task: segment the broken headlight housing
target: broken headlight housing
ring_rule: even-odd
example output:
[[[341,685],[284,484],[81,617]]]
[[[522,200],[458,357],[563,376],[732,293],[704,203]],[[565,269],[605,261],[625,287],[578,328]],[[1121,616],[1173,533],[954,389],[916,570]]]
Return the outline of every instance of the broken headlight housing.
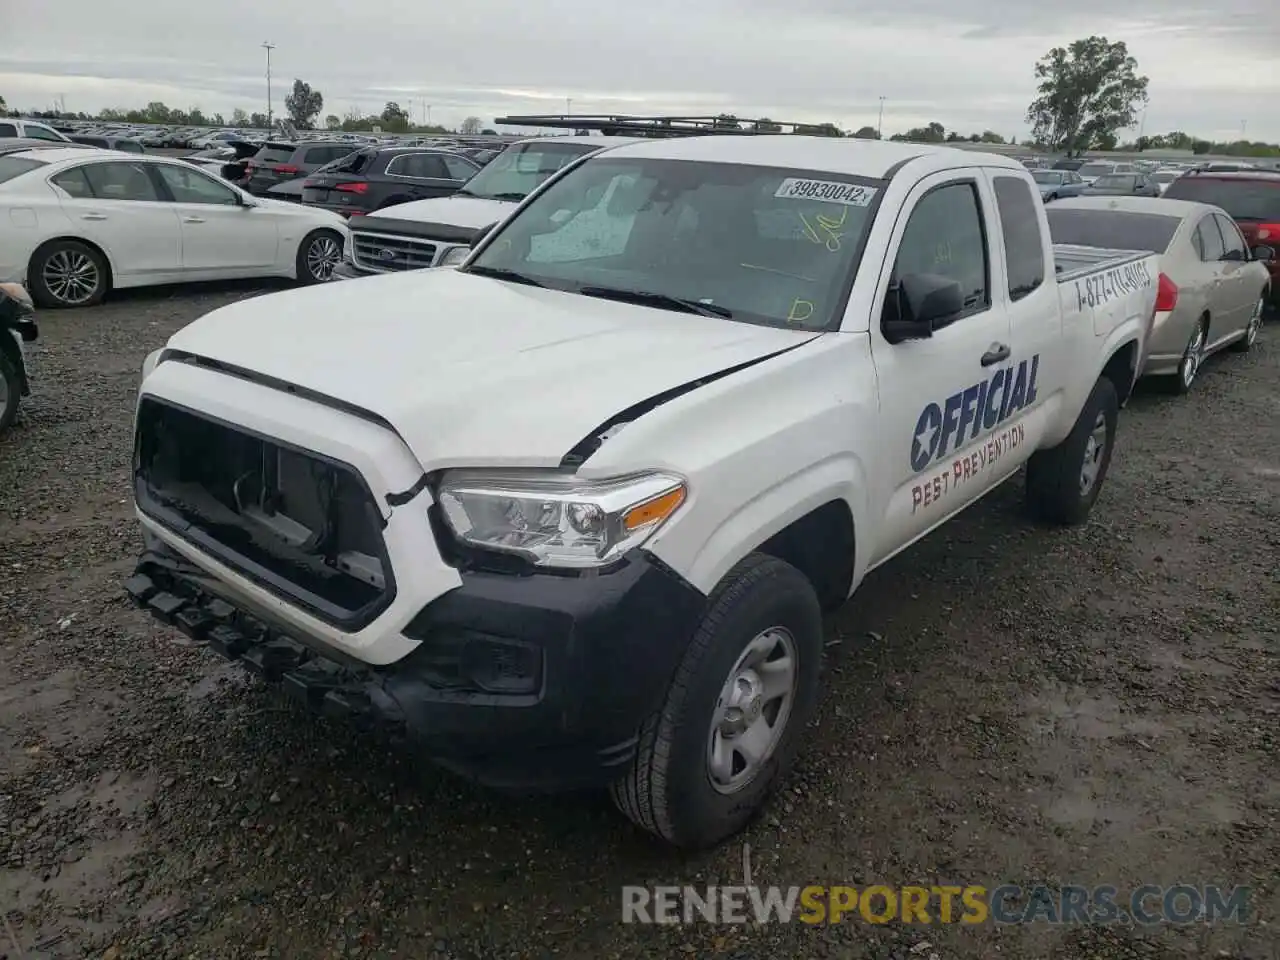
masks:
[[[472,248],[467,245],[454,245],[446,249],[442,254],[437,262],[437,266],[444,267],[461,265],[467,259],[471,252]]]
[[[604,566],[646,541],[681,507],[688,493],[684,480],[671,474],[652,473],[596,482],[561,473],[535,472],[448,471],[441,480],[437,499],[448,527],[459,540],[472,547],[517,555],[538,566],[579,569]]]

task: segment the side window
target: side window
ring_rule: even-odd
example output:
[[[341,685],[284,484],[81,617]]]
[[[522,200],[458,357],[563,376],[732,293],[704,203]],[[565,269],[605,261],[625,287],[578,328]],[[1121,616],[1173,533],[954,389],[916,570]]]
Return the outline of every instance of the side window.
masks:
[[[13,138],[17,137],[17,129],[14,124],[4,123],[0,123],[0,138]]]
[[[1045,277],[1045,257],[1038,209],[1039,203],[1024,180],[1011,176],[995,176],[993,182],[1003,236],[1003,242],[1008,275],[1008,292],[1011,300],[1016,301],[1028,295],[1040,287]]]
[[[170,164],[161,164],[156,167],[159,176],[173,196],[175,202],[184,203],[214,204],[234,206],[238,204],[238,197],[231,189],[218,183],[194,169],[189,170]]]
[[[351,151],[346,148],[338,146],[312,148],[307,151],[305,163],[312,164],[325,164],[343,158]]]
[[[1221,234],[1215,223],[1212,215],[1203,218],[1196,230],[1197,246],[1201,255],[1201,259],[1206,262],[1215,262],[1221,260],[1225,250]]]
[[[77,199],[88,200],[93,199],[93,188],[89,186],[89,180],[84,174],[84,167],[73,167],[69,170],[64,170],[55,177],[50,177],[50,181]]]
[[[990,305],[988,255],[976,184],[967,182],[950,184],[933,190],[923,197],[912,212],[901,241],[894,269],[894,280],[910,274],[926,273],[944,276],[960,283],[965,302],[965,316],[984,310]]]
[[[388,174],[403,177],[419,179],[447,179],[447,170],[439,156],[428,154],[407,154],[394,159],[388,169]]]
[[[1218,226],[1224,242],[1224,249],[1226,253],[1236,252],[1241,260],[1248,260],[1248,249],[1238,228],[1234,222],[1216,213],[1214,219]]]
[[[445,156],[441,158],[447,169],[449,178],[464,181],[469,179],[476,171],[474,167],[457,157],[449,156]]]
[[[95,197],[102,200],[151,201],[161,200],[156,188],[143,163],[125,162],[92,163],[82,168]]]

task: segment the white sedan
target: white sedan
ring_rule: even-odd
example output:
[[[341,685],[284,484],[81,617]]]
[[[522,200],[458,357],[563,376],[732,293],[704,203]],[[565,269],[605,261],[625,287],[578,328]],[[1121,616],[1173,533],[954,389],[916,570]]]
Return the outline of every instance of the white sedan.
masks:
[[[24,282],[38,305],[45,307],[76,307],[96,304],[112,289],[178,282],[280,276],[310,283],[327,281],[341,258],[345,224],[337,213],[253,197],[226,182],[179,160],[81,148],[49,148],[0,154],[0,281]]]

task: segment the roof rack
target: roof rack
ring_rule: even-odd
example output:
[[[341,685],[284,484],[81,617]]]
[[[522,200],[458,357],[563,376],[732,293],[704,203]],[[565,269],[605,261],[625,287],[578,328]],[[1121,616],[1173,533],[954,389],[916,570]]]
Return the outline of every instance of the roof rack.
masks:
[[[832,129],[832,125],[821,125],[781,122],[768,119],[749,119],[726,115],[716,116],[682,116],[648,117],[621,115],[533,115],[494,118],[495,125],[538,127],[547,127],[580,131],[598,131],[606,135],[653,137],[685,136],[717,134],[821,134]]]

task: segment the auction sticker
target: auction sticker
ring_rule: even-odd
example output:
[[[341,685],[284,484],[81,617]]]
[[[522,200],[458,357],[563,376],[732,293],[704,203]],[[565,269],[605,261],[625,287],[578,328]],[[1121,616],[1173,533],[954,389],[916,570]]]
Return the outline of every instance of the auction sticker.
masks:
[[[877,188],[837,181],[826,181],[801,178],[785,178],[773,196],[777,198],[823,201],[861,207],[868,207],[877,193]]]

